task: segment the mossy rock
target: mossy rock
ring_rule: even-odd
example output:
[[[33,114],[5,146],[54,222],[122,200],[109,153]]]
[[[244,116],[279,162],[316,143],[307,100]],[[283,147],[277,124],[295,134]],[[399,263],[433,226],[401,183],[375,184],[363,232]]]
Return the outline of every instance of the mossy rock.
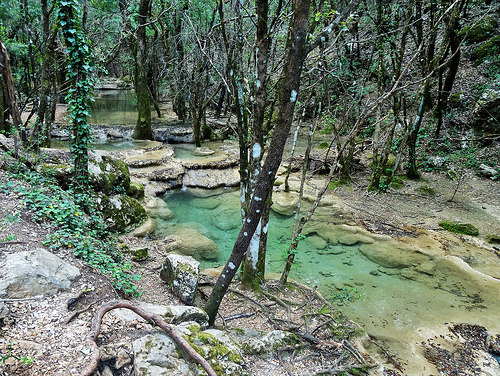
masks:
[[[419,187],[415,190],[419,193],[426,196],[434,196],[436,192],[435,193],[435,189],[428,185],[423,185]]]
[[[467,26],[460,31],[459,36],[465,36],[466,38],[465,40],[469,42],[476,43],[484,41],[494,35],[497,24],[498,24],[496,18],[492,17],[484,17],[478,22],[471,25]]]
[[[471,224],[462,223],[457,221],[443,221],[439,223],[439,226],[450,232],[462,234],[475,236],[479,235],[479,231],[476,227]]]
[[[492,58],[498,60],[498,56],[500,52],[500,34],[490,39],[474,50],[471,54],[471,58],[475,61],[475,66],[480,64],[489,58]]]
[[[129,231],[143,222],[147,217],[146,211],[136,199],[123,195],[115,195],[109,197],[101,193],[97,193],[97,200],[96,198],[97,207],[108,226],[111,231],[124,232]]]
[[[134,182],[130,182],[130,185],[128,190],[127,191],[127,195],[134,198],[138,200],[141,200],[145,195],[145,189],[143,184]]]
[[[130,174],[127,164],[123,161],[101,152],[94,152],[89,155],[89,171],[90,183],[96,192],[101,192],[107,195],[120,194],[126,194],[130,189]]]

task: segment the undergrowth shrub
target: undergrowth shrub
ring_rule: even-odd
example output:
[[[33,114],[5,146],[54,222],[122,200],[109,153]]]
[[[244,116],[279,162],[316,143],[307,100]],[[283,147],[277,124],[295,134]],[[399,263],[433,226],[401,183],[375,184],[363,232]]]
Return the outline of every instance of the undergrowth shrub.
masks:
[[[45,238],[44,244],[52,249],[66,247],[74,250],[75,256],[80,257],[93,267],[110,276],[114,286],[122,292],[135,296],[140,296],[140,291],[134,282],[140,279],[140,275],[130,274],[131,265],[125,261],[123,254],[118,250],[116,236],[107,230],[105,222],[95,208],[94,199],[91,192],[77,193],[71,190],[65,191],[58,186],[54,177],[49,174],[45,175],[35,172],[16,173],[13,177],[22,180],[25,184],[12,181],[3,184],[0,188],[6,191],[13,191],[20,194],[27,207],[33,211],[33,217],[35,221],[51,225],[56,229]]]

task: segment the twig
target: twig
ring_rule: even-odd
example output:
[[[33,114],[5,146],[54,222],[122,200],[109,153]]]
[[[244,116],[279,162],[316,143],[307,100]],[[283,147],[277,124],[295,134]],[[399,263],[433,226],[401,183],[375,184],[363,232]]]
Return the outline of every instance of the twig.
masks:
[[[98,366],[100,357],[100,352],[96,343],[97,336],[99,335],[102,320],[105,314],[113,309],[122,308],[130,309],[137,314],[150,323],[159,327],[167,333],[176,343],[181,349],[199,364],[206,371],[209,376],[217,376],[217,375],[206,359],[196,352],[188,342],[170,325],[165,322],[159,315],[149,313],[140,307],[129,301],[123,300],[116,300],[104,304],[95,314],[92,323],[91,330],[87,338],[93,347],[92,358],[82,374],[85,376],[91,376],[96,370]]]
[[[24,301],[35,300],[39,300],[43,299],[43,296],[37,296],[33,297],[25,298],[20,298],[4,299],[0,299],[0,302],[17,302]]]
[[[99,302],[103,301],[105,299],[104,297],[99,299],[91,303],[84,308],[73,312],[64,322],[65,325],[69,324],[75,317],[82,313],[87,311],[88,310],[94,305]]]
[[[242,318],[246,318],[254,316],[256,313],[257,312],[254,312],[246,314],[241,314],[235,315],[225,318],[225,322],[230,321]]]

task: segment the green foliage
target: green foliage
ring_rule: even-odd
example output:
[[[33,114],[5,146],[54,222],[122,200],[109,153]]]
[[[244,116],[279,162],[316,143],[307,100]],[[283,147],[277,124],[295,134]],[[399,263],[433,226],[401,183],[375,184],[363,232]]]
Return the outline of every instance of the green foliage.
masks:
[[[471,224],[468,224],[455,221],[443,221],[439,223],[439,226],[443,228],[448,231],[456,233],[468,235],[475,236],[479,235],[479,231],[476,227]]]
[[[107,227],[99,213],[95,209],[94,198],[87,193],[71,191],[66,192],[59,187],[54,179],[37,173],[30,172],[23,174],[15,175],[27,184],[11,186],[2,185],[3,190],[12,189],[22,195],[24,202],[33,212],[33,217],[35,221],[55,226],[55,230],[48,235],[44,244],[53,249],[61,247],[66,247],[74,250],[74,255],[80,257],[93,267],[110,276],[115,287],[127,294],[138,296],[140,292],[134,282],[141,276],[129,274],[130,264],[124,262],[123,255],[118,249],[115,236],[107,231]]]
[[[66,47],[66,53],[68,57],[66,65],[67,76],[71,83],[71,86],[67,94],[66,99],[68,106],[70,122],[70,131],[72,135],[71,152],[75,160],[75,185],[83,192],[88,185],[88,146],[90,142],[90,126],[87,121],[87,118],[90,114],[90,109],[89,102],[93,88],[90,78],[93,71],[93,65],[90,58],[90,49],[81,30],[78,11],[79,3],[77,0],[60,0],[58,3],[57,14]]]
[[[484,17],[476,23],[475,23],[466,27],[460,31],[459,36],[466,36],[466,41],[475,43],[480,42],[486,40],[494,34],[497,23],[496,18],[492,17]]]
[[[0,364],[6,363],[5,362],[5,361],[11,358],[12,358],[20,362],[20,364],[24,364],[30,366],[32,365],[34,359],[31,357],[27,355],[22,355],[20,356],[14,355],[14,343],[12,340],[7,346],[6,350],[8,351],[4,354],[0,352]]]
[[[5,218],[0,219],[0,232],[1,232],[11,223],[18,222],[19,220],[19,213],[17,213],[13,215],[9,213]],[[0,245],[4,242],[10,242],[15,240],[16,236],[11,234],[11,235],[6,236],[4,239],[0,238]]]

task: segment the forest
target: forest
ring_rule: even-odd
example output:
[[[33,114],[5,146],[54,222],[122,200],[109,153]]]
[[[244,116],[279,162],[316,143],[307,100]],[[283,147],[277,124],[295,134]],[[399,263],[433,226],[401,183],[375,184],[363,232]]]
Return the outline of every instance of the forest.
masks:
[[[170,1],[148,0],[0,0],[0,142],[3,203],[18,201],[21,209],[3,207],[0,243],[4,256],[18,252],[25,236],[13,229],[25,220],[50,226],[43,244],[55,252],[64,249],[108,279],[113,293],[82,292],[74,302],[82,305],[114,296],[124,299],[97,309],[90,336],[88,367],[74,374],[104,374],[104,362],[96,341],[105,312],[127,307],[166,331],[209,374],[221,374],[231,368],[202,358],[212,356],[187,337],[188,351],[169,324],[124,300],[147,296],[150,286],[141,285],[140,261],[159,259],[177,251],[194,257],[204,268],[219,267],[209,281],[196,281],[205,288],[187,303],[204,309],[211,328],[232,311],[223,302],[244,294],[277,328],[293,334],[319,352],[337,361],[311,373],[281,365],[283,374],[337,374],[412,375],[454,372],[477,375],[475,365],[452,361],[472,349],[498,358],[500,354],[499,326],[487,317],[498,305],[492,295],[500,280],[500,186],[500,4],[490,0],[262,0]],[[434,341],[422,346],[420,359],[394,349],[405,341],[386,347],[383,336],[350,310],[366,282],[333,283],[335,272],[321,270],[325,283],[305,274],[306,250],[338,256],[340,245],[358,247],[363,257],[377,265],[368,274],[412,281],[449,294],[478,315],[466,323],[461,312],[448,332],[462,340],[459,353],[437,351]],[[178,189],[234,187],[237,199],[218,199],[236,213],[235,226],[218,217],[218,228],[231,235],[227,249],[214,257],[214,248],[227,248],[208,230],[176,230],[181,220],[171,221],[169,199]],[[131,94],[134,119],[128,123],[99,123],[95,105],[109,90]],[[287,324],[275,318],[261,298],[292,314],[294,300],[307,299],[308,293],[293,292],[291,278],[325,294],[311,303],[320,313],[301,312],[305,328],[289,315]],[[356,328],[337,334],[331,300],[362,326],[372,344],[349,345]],[[35,357],[4,342],[0,362],[14,374],[25,374]],[[103,153],[100,145],[117,141],[150,142],[141,148]],[[180,235],[204,241],[204,253],[180,251]],[[199,159],[179,162],[179,145],[186,143]],[[11,294],[0,281],[0,302],[27,298]],[[165,252],[144,257],[125,250],[160,248]],[[287,227],[277,241],[270,233],[281,226]],[[273,288],[267,288],[269,271],[276,275]],[[273,222],[274,216],[290,218],[286,225]],[[64,152],[54,148],[60,138],[66,142]],[[115,366],[111,374],[124,375],[127,369]],[[140,235],[136,232],[152,221],[156,224]],[[473,336],[480,336],[482,345],[471,345]],[[304,317],[315,316],[316,330]],[[274,243],[279,243],[281,256],[275,256]],[[302,347],[288,342],[279,347]],[[172,280],[163,288],[175,290]],[[485,374],[496,375],[494,365]],[[162,265],[160,279],[168,274]],[[336,261],[324,258],[318,264]],[[132,364],[136,375],[140,365]]]

